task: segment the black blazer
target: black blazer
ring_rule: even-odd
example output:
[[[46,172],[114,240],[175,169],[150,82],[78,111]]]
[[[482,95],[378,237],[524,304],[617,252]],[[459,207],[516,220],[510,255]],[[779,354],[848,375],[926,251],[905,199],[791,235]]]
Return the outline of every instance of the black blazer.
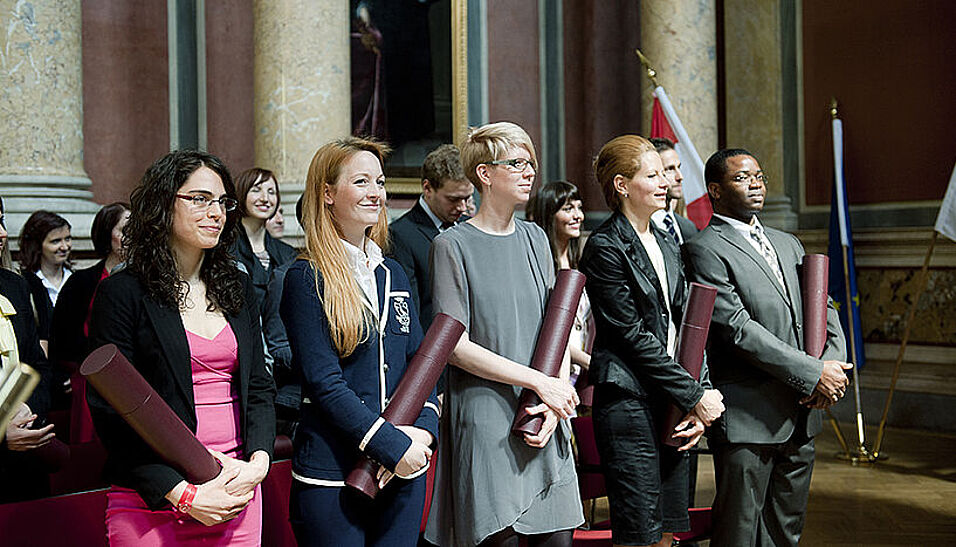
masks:
[[[27,402],[33,412],[38,415],[44,415],[49,411],[51,399],[52,371],[49,363],[40,347],[36,321],[33,314],[33,306],[31,302],[31,290],[26,280],[15,272],[0,268],[0,293],[10,301],[16,310],[16,315],[10,317],[15,333],[18,353],[21,361],[35,369],[41,376],[41,380]]]
[[[33,301],[33,305],[31,308],[35,310],[35,314],[37,325],[37,333],[40,340],[49,340],[53,311],[53,304],[50,298],[47,290],[42,283],[41,279],[33,272],[20,270],[20,274],[27,282]]]
[[[639,398],[653,398],[651,408],[660,408],[656,401],[665,396],[686,412],[692,409],[700,399],[709,383],[705,365],[701,382],[695,381],[666,351],[668,324],[667,300],[675,319],[675,324],[679,326],[686,298],[685,281],[680,253],[671,236],[651,223],[651,227],[664,257],[669,293],[665,296],[651,261],[631,224],[622,213],[616,212],[589,236],[578,267],[587,277],[586,286],[596,324],[596,335],[589,374],[592,383],[612,383]]]
[[[693,222],[687,218],[679,214],[675,213],[675,217],[677,221],[678,228],[680,231],[683,241],[685,242],[699,232],[699,230]]]
[[[417,307],[423,330],[427,331],[433,319],[431,287],[431,276],[429,258],[431,242],[440,233],[422,206],[420,201],[416,201],[415,206],[389,226],[390,242],[388,255],[394,258],[402,267],[409,279],[413,301]]]
[[[275,268],[281,265],[291,263],[296,257],[298,253],[294,247],[274,238],[269,233],[265,234],[264,243],[265,249],[270,257],[270,265],[268,270],[262,267],[261,263],[254,253],[244,227],[240,222],[236,229],[238,233],[233,250],[238,261],[242,263],[255,289],[255,309],[259,312],[264,301],[269,281]]]
[[[799,268],[805,254],[803,247],[793,235],[764,226],[765,232],[778,256],[786,287],[781,286],[766,261],[732,225],[715,216],[701,233],[684,245],[690,279],[718,288],[709,336],[708,357],[714,383],[724,396],[725,412],[709,433],[712,438],[735,443],[780,443],[788,440],[795,430],[810,438],[821,430],[822,424],[821,411],[811,411],[798,403],[802,397],[812,394],[822,371],[824,359],[846,360],[846,345],[839,319],[831,299],[827,312],[828,337],[822,359],[813,358],[804,352],[803,316]]]
[[[149,296],[137,278],[127,270],[114,274],[100,284],[94,302],[90,334],[90,348],[96,348],[109,343],[115,344],[193,433],[197,427],[189,347],[181,317],[177,309],[158,303]],[[258,311],[249,304],[255,296],[247,276],[242,274],[246,303],[237,315],[226,315],[238,343],[238,383],[243,451],[247,456],[261,449],[272,455],[275,436],[274,385],[266,371]],[[90,386],[88,399],[95,427],[108,452],[104,475],[112,484],[135,489],[152,510],[165,506],[164,495],[184,478],[178,471],[164,462]]]
[[[50,360],[57,365],[68,363],[80,364],[89,353],[88,340],[83,328],[90,311],[90,306],[105,267],[105,258],[88,268],[75,271],[63,286],[54,309],[49,341],[49,350]]]

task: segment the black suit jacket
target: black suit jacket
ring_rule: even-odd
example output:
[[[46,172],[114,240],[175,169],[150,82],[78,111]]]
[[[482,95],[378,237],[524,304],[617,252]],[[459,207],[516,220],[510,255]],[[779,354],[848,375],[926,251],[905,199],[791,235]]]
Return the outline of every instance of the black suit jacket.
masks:
[[[724,395],[725,412],[709,433],[717,440],[739,443],[780,443],[788,440],[795,431],[811,437],[821,430],[821,411],[811,411],[798,403],[802,397],[812,394],[822,372],[824,359],[846,360],[846,344],[836,311],[830,300],[827,316],[828,340],[821,360],[805,354],[802,301],[799,269],[806,251],[793,235],[765,226],[765,232],[778,256],[787,288],[781,287],[766,261],[732,225],[714,216],[708,227],[684,245],[691,280],[714,286],[719,290],[710,329],[708,358],[713,383]]]
[[[90,339],[91,349],[113,342],[192,432],[197,427],[189,346],[179,310],[156,302],[146,292],[136,277],[127,270],[111,276],[100,284],[94,301]],[[256,451],[263,450],[271,456],[275,438],[274,385],[266,371],[258,312],[250,303],[254,297],[252,287],[247,276],[242,274],[246,303],[238,314],[226,316],[238,342],[238,371],[234,380],[238,385],[242,450],[246,457]],[[152,510],[165,505],[164,495],[185,477],[163,461],[91,387],[87,394],[95,427],[108,452],[105,475],[112,484],[135,489]]]
[[[50,359],[55,365],[70,367],[66,363],[80,364],[89,352],[88,341],[83,328],[90,311],[90,306],[105,267],[105,258],[88,268],[75,271],[63,286],[54,309],[49,342]]]
[[[596,335],[589,374],[592,383],[613,383],[638,397],[653,398],[652,408],[661,408],[657,401],[665,396],[686,412],[694,407],[709,384],[705,366],[700,384],[667,354],[666,348],[669,316],[667,309],[668,300],[678,326],[686,299],[685,281],[680,253],[671,236],[651,223],[651,228],[664,256],[669,294],[664,295],[660,281],[647,254],[634,229],[623,214],[615,213],[589,236],[578,267],[587,277],[586,287],[596,325]]]
[[[0,293],[10,301],[16,310],[16,314],[10,317],[15,333],[18,353],[21,361],[35,369],[41,375],[41,380],[27,402],[34,413],[43,416],[49,411],[51,399],[52,373],[50,365],[40,346],[36,322],[31,301],[31,290],[26,280],[15,272],[0,268]]]
[[[699,230],[693,222],[680,214],[675,213],[674,215],[677,221],[678,228],[680,231],[683,241],[685,242],[699,232]]]
[[[21,362],[30,365],[40,374],[41,380],[27,401],[31,411],[40,416],[45,416],[50,407],[52,382],[50,366],[41,349],[37,332],[37,325],[31,301],[31,291],[26,280],[16,273],[5,269],[0,269],[0,293],[9,300],[16,310],[16,314],[10,317],[15,334],[18,352]],[[46,467],[36,456],[36,450],[21,452],[7,450],[5,439],[0,445],[0,504],[49,496],[49,484]]]
[[[238,261],[242,263],[255,289],[255,300],[257,312],[261,311],[261,307],[264,301],[269,281],[273,272],[277,267],[294,261],[298,253],[295,248],[277,239],[266,233],[264,239],[265,249],[270,257],[270,265],[268,270],[262,267],[261,263],[252,251],[252,247],[244,228],[240,223],[237,227],[237,235],[233,250]]]
[[[433,319],[429,254],[432,240],[440,233],[422,206],[420,201],[416,201],[415,205],[405,214],[390,225],[390,244],[388,254],[402,266],[410,282],[412,297],[418,309],[423,330],[427,331]]]

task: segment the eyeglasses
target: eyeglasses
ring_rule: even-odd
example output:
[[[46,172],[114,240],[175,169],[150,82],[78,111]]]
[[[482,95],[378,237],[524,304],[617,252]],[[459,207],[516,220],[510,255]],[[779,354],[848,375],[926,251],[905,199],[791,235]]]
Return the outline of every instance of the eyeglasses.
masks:
[[[193,208],[200,211],[205,211],[214,203],[218,204],[223,211],[228,212],[235,211],[239,203],[236,199],[225,196],[218,199],[214,199],[202,194],[187,195],[183,194],[176,194],[177,198],[189,201]]]
[[[742,172],[733,176],[731,180],[738,184],[747,182],[751,180],[755,180],[765,185],[767,184],[768,178],[762,173],[758,173]]]
[[[513,171],[519,173],[525,172],[529,167],[536,172],[536,166],[533,161],[521,158],[513,158],[515,159],[496,160],[484,163],[490,165],[501,165],[509,167]]]

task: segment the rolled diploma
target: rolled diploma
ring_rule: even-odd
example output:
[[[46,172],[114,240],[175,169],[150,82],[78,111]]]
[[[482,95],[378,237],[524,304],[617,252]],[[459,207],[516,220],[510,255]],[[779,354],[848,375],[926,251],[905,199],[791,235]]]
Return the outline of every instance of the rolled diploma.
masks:
[[[680,329],[675,359],[694,379],[699,381],[702,369],[704,354],[717,291],[714,287],[694,282],[690,284],[690,289]],[[678,447],[685,443],[685,439],[672,437],[674,430],[683,418],[684,412],[674,404],[670,404],[666,412],[661,429],[661,442],[669,446]]]
[[[821,254],[809,254],[804,257],[802,273],[802,297],[805,329],[804,336],[804,344],[806,353],[816,358],[821,358],[827,339],[827,318],[829,257]]]
[[[435,317],[416,353],[411,360],[382,415],[385,420],[394,425],[412,425],[420,414],[428,396],[434,388],[450,355],[454,350],[464,330],[464,325],[446,314],[439,313]],[[346,480],[346,484],[371,498],[375,497],[379,491],[376,475],[379,466],[367,457],[362,456]]]
[[[559,373],[580,298],[584,288],[586,276],[576,270],[563,269],[558,272],[554,288],[549,298],[545,315],[537,340],[530,367],[549,376],[557,377]],[[512,432],[518,436],[538,434],[543,424],[543,418],[541,414],[534,415],[528,414],[527,409],[542,403],[534,390],[524,389],[521,393],[515,418],[512,424]]]
[[[215,458],[129,362],[114,344],[107,344],[90,353],[81,366],[80,371],[97,391],[160,457],[183,474],[190,483],[202,484],[216,477],[220,471],[220,465]]]

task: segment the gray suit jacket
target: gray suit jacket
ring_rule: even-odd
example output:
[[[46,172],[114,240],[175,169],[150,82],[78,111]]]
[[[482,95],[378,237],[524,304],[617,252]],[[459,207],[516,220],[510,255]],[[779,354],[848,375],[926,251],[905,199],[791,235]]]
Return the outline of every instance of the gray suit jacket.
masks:
[[[811,437],[821,430],[821,411],[811,411],[799,404],[801,398],[811,394],[822,373],[824,359],[846,360],[846,344],[836,311],[830,300],[827,313],[828,338],[822,360],[804,354],[803,314],[799,270],[806,251],[793,235],[767,227],[765,231],[777,253],[786,283],[786,290],[780,286],[763,257],[727,222],[713,216],[708,227],[684,244],[689,280],[715,286],[718,290],[710,331],[708,358],[712,383],[723,393],[726,411],[711,432],[714,439],[737,443],[777,443],[787,441],[795,431]]]

